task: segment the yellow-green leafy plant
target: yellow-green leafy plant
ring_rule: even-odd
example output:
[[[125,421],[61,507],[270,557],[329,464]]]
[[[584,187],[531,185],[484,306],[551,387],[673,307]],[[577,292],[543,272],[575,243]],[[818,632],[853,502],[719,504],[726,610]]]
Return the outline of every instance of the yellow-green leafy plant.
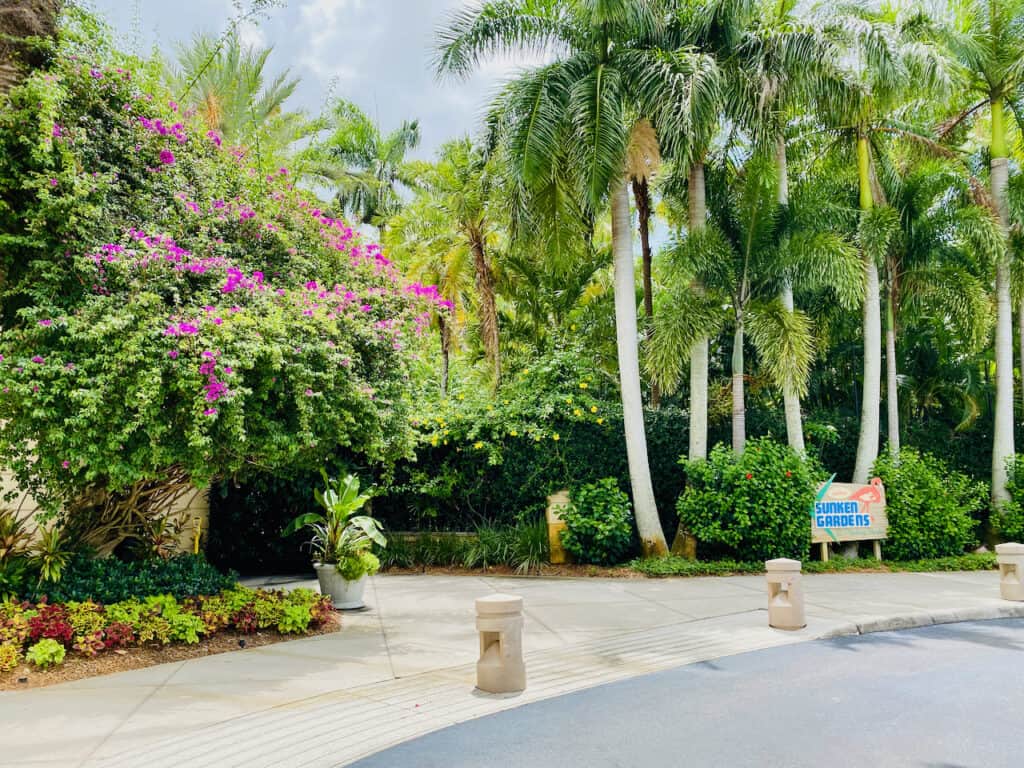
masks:
[[[58,641],[48,638],[37,642],[29,648],[26,654],[26,660],[30,662],[40,669],[44,669],[53,666],[57,666],[63,663],[65,658],[66,652],[64,647]]]

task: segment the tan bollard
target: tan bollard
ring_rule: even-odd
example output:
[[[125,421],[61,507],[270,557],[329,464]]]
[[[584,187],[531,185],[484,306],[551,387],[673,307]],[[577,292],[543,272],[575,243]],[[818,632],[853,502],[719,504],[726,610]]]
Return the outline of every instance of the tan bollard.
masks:
[[[526,684],[526,675],[522,646],[522,597],[503,594],[494,594],[476,600],[476,623],[480,639],[480,657],[477,663],[477,688],[488,693],[507,693],[524,691]]]
[[[769,625],[774,628],[786,630],[797,630],[806,627],[804,602],[801,578],[801,562],[784,558],[770,560],[765,562],[769,599]]]
[[[562,564],[571,561],[571,558],[565,550],[561,541],[561,532],[567,528],[566,523],[561,520],[561,511],[570,504],[569,490],[562,490],[552,494],[547,497],[546,517],[548,526],[549,544],[549,561],[553,564]]]
[[[995,546],[1000,574],[1000,592],[1003,599],[1011,601],[1024,601],[1024,544],[1016,543],[1004,543]]]

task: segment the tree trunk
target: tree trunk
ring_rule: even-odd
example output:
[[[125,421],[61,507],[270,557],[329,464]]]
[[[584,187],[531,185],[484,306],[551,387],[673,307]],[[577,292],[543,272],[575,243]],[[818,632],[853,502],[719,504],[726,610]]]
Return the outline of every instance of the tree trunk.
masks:
[[[446,398],[448,393],[450,361],[450,349],[451,345],[450,332],[450,328],[443,315],[439,313],[438,319],[440,334],[441,360],[440,393],[442,399]]]
[[[633,249],[628,190],[625,181],[612,185],[612,231],[614,270],[614,294],[617,347],[625,438],[635,517],[644,556],[661,556],[667,554],[668,548],[657,511],[650,472],[644,423],[638,352],[638,336]]]
[[[648,181],[635,179],[631,182],[638,213],[638,225],[641,243],[642,261],[643,306],[647,325],[646,333],[648,339],[653,332],[653,325],[652,250],[650,243],[650,226],[651,204]],[[650,406],[655,409],[659,407],[661,394],[659,387],[653,381],[650,386]]]
[[[783,390],[784,410],[788,445],[801,456],[806,452],[802,428],[802,420],[799,394],[793,385],[787,384]],[[777,203],[782,208],[789,208],[788,167],[785,140],[780,134],[776,141],[776,160],[778,175],[778,184]],[[791,313],[794,311],[794,303],[792,282],[787,275],[783,282],[780,299],[786,310]]]
[[[997,261],[995,286],[997,309],[995,346],[996,392],[993,435],[992,473],[991,496],[994,504],[999,505],[1009,500],[1010,496],[1007,487],[1007,462],[1014,454],[1013,391],[1012,307],[1010,293],[1009,252]],[[1002,98],[993,98],[991,104],[991,191],[997,207],[1002,228],[1008,237],[1009,227],[1009,213],[1007,192],[1008,170],[1003,107]]]
[[[878,456],[879,440],[881,370],[881,326],[878,270],[872,255],[862,252],[865,274],[865,297],[863,311],[863,349],[864,353],[860,427],[853,479],[853,483],[867,483],[873,465]],[[862,135],[857,138],[857,158],[860,193],[860,207],[863,214],[873,207],[870,177],[870,159],[867,138]]]
[[[741,454],[745,449],[745,408],[744,385],[744,322],[742,310],[737,310],[732,359],[732,445],[734,453]]]
[[[900,442],[896,345],[893,290],[890,276],[890,284],[886,299],[886,393],[888,448],[890,456],[895,464],[899,462]]]
[[[495,391],[500,387],[501,373],[501,366],[499,342],[499,328],[493,274],[486,258],[482,233],[473,231],[469,238],[474,260],[475,280],[480,299],[480,333],[485,355],[493,367]]]
[[[689,425],[689,451],[688,456],[690,460],[707,458],[708,402],[708,353],[709,339],[705,336],[700,336],[693,344],[690,351],[690,402]],[[688,186],[689,233],[695,233],[704,229],[706,220],[705,182],[703,162],[694,162],[690,170]],[[704,287],[702,281],[698,278],[693,281],[693,292],[698,296],[704,296]]]

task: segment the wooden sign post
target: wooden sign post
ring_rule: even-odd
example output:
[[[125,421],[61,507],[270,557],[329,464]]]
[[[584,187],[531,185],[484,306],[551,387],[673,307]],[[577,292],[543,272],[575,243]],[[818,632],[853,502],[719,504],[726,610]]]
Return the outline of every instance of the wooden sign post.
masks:
[[[828,543],[833,542],[838,543],[850,541],[873,541],[875,559],[881,560],[881,540],[887,538],[888,526],[885,504],[885,491],[880,479],[875,477],[868,485],[833,482],[832,478],[819,488],[811,513],[812,519],[812,543],[820,543],[822,560],[829,561]]]

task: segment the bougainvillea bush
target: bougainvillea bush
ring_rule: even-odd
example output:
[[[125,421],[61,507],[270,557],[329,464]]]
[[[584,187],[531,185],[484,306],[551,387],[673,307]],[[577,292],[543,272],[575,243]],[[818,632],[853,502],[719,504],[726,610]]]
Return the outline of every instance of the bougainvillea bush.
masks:
[[[114,546],[125,514],[167,506],[182,488],[258,470],[315,468],[338,449],[383,462],[408,454],[410,444],[403,396],[411,358],[430,309],[443,305],[433,287],[405,283],[379,249],[319,207],[312,195],[296,188],[287,168],[264,168],[256,151],[227,144],[158,85],[144,65],[94,44],[71,22],[52,70],[33,74],[0,110],[0,255],[4,275],[0,356],[0,458],[48,510],[81,514],[106,533],[93,546]]]
[[[63,603],[16,601],[0,601],[0,673],[14,669],[23,657],[39,667],[62,664],[67,651],[88,657],[123,648],[197,643],[222,631],[250,634],[260,631],[283,634],[304,634],[322,627],[334,613],[329,598],[311,590],[263,591],[235,585],[216,594],[179,600],[170,595],[155,595],[105,604],[86,600]]]

